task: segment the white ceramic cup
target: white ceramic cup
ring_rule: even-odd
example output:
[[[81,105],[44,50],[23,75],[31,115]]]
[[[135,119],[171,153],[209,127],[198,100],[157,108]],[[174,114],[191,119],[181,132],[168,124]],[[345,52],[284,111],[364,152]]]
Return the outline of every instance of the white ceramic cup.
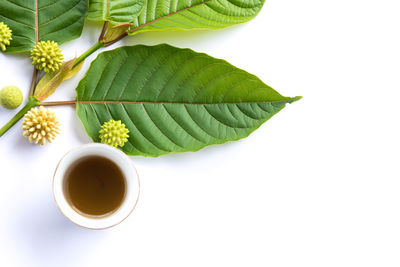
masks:
[[[53,193],[54,199],[62,214],[74,223],[82,227],[93,229],[105,229],[117,225],[129,216],[134,209],[138,200],[140,189],[139,177],[131,159],[118,149],[107,145],[97,143],[93,143],[80,146],[68,152],[59,162],[54,174],[53,181]],[[72,208],[67,199],[64,193],[64,180],[68,170],[77,161],[85,157],[94,155],[104,157],[115,163],[121,170],[125,178],[126,190],[125,197],[121,206],[116,211],[109,215],[102,217],[91,217],[82,215]]]

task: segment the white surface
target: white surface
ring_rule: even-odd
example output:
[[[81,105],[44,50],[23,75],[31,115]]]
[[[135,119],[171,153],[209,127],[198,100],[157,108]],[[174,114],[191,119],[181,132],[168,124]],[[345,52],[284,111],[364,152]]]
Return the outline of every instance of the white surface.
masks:
[[[219,31],[146,33],[124,40],[120,45],[167,43],[181,47],[187,47],[224,59],[256,75],[283,94],[289,96],[303,95],[304,99],[287,107],[249,137],[239,142],[210,147],[196,153],[177,154],[155,158],[133,158],[141,178],[142,190],[137,209],[124,223],[110,230],[92,231],[77,227],[62,216],[53,202],[51,194],[51,178],[57,162],[64,153],[74,146],[90,142],[72,107],[59,107],[55,109],[63,124],[62,133],[51,146],[39,147],[31,145],[22,137],[20,127],[15,127],[0,139],[0,266],[138,266],[143,267],[232,266],[400,266],[400,173],[399,168],[400,140],[399,116],[400,82],[400,2],[396,0],[269,0],[257,18],[249,23]],[[0,54],[1,85],[17,85],[27,92],[32,70],[26,57]],[[82,38],[62,46],[67,59],[80,54],[95,42],[100,30],[96,25],[87,24]],[[95,56],[91,56],[78,76],[64,83],[49,100],[74,99],[74,89]],[[5,122],[14,112],[0,110],[0,124]]]

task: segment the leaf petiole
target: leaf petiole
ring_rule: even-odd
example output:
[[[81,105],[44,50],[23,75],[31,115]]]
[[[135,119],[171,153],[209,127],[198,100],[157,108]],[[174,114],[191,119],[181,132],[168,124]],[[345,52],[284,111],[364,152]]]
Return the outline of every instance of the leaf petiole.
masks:
[[[72,100],[74,101],[62,101],[46,102],[42,102],[38,105],[43,106],[57,106],[68,105],[72,105],[76,104],[76,101]]]
[[[108,23],[110,22],[106,21],[105,22],[102,29],[101,33],[98,40],[99,42],[103,42],[104,41],[104,37],[108,26]]]

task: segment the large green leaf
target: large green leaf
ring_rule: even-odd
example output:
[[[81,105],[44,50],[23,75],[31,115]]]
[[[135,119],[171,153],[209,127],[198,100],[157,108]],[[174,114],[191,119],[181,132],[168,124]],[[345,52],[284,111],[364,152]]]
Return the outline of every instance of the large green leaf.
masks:
[[[146,0],[89,0],[89,10],[87,18],[91,20],[98,21],[109,21],[112,25],[116,25],[120,24],[133,22],[133,21],[141,12],[145,5]]]
[[[129,142],[121,149],[130,155],[157,156],[173,152],[196,151],[206,146],[244,138],[288,104],[299,99],[282,96],[255,76],[237,68],[224,61],[187,49],[181,49],[164,44],[155,46],[139,46],[125,47],[102,53],[92,63],[88,71],[77,87],[77,113],[90,137],[96,142],[100,142],[98,132],[102,124],[110,119],[121,120],[126,124],[130,132]]]
[[[60,44],[79,37],[82,31],[84,20],[87,10],[87,0],[0,0],[0,20],[7,24],[12,30],[12,40],[10,45],[7,49],[7,52],[21,52],[31,50],[37,42],[51,40],[58,42]]]
[[[255,17],[261,9],[266,0],[148,0],[144,10],[135,21],[131,29],[130,34],[135,34],[139,32],[161,30],[176,30],[203,29],[217,29],[248,21]]]

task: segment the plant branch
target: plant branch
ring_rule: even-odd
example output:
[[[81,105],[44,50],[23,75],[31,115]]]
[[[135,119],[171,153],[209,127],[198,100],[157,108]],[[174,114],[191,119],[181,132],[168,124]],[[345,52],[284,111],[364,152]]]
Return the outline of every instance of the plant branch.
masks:
[[[0,129],[0,138],[6,132],[15,124],[32,108],[39,105],[39,102],[35,97],[31,96],[30,95],[29,100],[25,106],[7,123]]]
[[[32,79],[29,91],[29,96],[33,96],[35,91],[35,88],[37,84],[37,81],[38,71],[34,65],[34,70],[33,72]]]
[[[105,44],[104,43],[99,41],[88,50],[76,59],[75,63],[74,64],[73,68],[77,66],[78,65],[89,56],[100,48],[105,46]]]

